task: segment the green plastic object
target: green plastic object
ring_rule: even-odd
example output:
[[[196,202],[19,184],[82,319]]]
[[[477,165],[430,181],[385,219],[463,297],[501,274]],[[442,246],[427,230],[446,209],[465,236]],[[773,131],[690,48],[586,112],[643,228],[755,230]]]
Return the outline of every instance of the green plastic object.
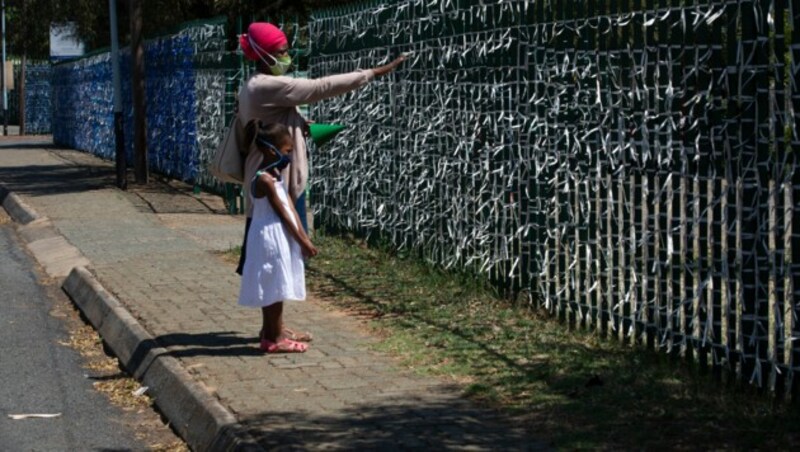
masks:
[[[313,123],[309,125],[310,135],[317,147],[318,146],[322,146],[333,138],[342,130],[346,127],[338,124],[329,124]]]

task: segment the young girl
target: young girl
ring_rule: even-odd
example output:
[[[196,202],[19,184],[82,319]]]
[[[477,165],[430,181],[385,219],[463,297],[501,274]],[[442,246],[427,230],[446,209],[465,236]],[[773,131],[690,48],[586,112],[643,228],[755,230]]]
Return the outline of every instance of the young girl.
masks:
[[[304,230],[294,206],[288,199],[286,189],[280,175],[282,170],[290,163],[293,150],[293,140],[286,126],[275,123],[264,126],[260,125],[256,142],[259,151],[263,156],[263,163],[253,179],[249,197],[254,210],[245,249],[247,257],[243,269],[239,299],[239,305],[262,308],[262,328],[260,336],[260,348],[268,353],[306,352],[307,344],[287,338],[282,329],[283,300],[305,300],[304,257],[314,257],[317,252]]]

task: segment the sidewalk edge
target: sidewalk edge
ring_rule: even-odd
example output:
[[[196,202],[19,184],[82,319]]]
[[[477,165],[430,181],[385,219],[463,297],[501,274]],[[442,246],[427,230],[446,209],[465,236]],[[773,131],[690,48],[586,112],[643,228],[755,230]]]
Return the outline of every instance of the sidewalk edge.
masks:
[[[24,225],[29,223],[39,218],[39,216],[37,212],[23,201],[20,197],[0,184],[0,203],[13,220]]]
[[[233,451],[259,451],[264,449],[249,437],[232,413],[193,379],[177,358],[171,356],[168,350],[158,346],[155,340],[121,304],[114,296],[110,294],[85,267],[74,267],[61,287],[80,309],[120,360],[124,367],[147,387],[150,394],[174,428],[194,450]]]

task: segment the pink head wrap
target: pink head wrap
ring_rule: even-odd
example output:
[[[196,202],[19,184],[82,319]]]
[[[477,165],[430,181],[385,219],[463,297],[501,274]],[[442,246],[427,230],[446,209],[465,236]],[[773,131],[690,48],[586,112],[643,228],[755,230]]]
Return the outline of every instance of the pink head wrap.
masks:
[[[246,58],[253,60],[259,60],[259,53],[265,52],[271,54],[277,51],[279,48],[288,43],[286,36],[279,28],[269,23],[261,22],[257,22],[251,24],[248,28],[248,33],[241,35],[239,39],[240,45]]]

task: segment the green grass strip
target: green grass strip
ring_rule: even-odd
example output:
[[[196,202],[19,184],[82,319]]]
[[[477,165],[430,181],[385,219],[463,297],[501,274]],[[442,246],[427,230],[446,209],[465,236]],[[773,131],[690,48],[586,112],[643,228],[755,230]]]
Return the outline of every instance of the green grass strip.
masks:
[[[307,277],[310,292],[322,301],[369,320],[370,327],[385,338],[379,348],[394,355],[421,374],[446,378],[463,385],[465,396],[518,417],[538,435],[560,448],[698,448],[788,448],[800,444],[798,407],[772,406],[769,399],[747,387],[732,389],[723,376],[714,377],[674,358],[611,341],[605,341],[583,331],[571,331],[567,326],[526,307],[520,307],[498,297],[475,277],[448,273],[381,248],[373,248],[357,238],[318,233],[313,240],[322,253],[308,262]]]

